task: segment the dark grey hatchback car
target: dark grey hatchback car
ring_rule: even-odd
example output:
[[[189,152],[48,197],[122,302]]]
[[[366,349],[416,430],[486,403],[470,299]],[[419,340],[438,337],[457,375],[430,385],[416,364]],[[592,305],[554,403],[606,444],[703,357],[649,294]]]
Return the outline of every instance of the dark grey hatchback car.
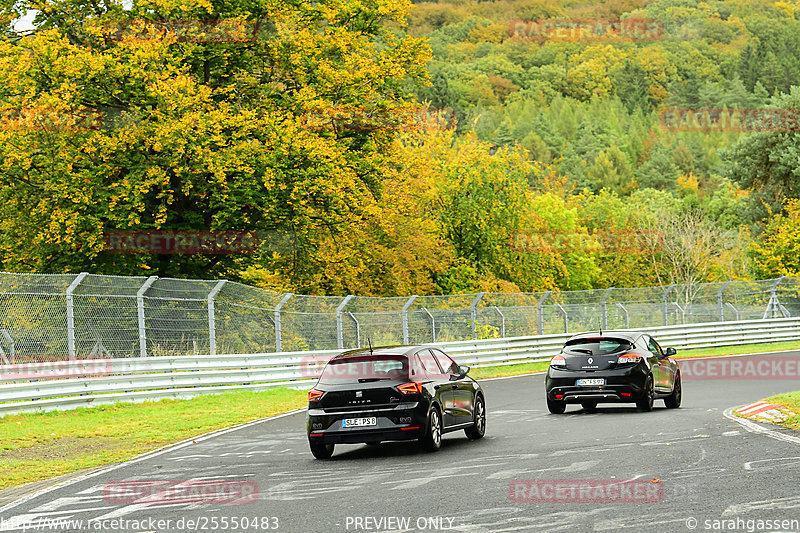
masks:
[[[428,451],[440,449],[442,434],[463,429],[469,439],[482,439],[486,426],[486,407],[484,394],[479,384],[468,376],[469,367],[459,366],[441,350],[427,346],[391,346],[350,351],[334,357],[326,364],[317,383],[308,395],[307,433],[312,454],[319,459],[326,459],[332,456],[336,444],[361,443],[376,445],[383,441],[416,440]]]

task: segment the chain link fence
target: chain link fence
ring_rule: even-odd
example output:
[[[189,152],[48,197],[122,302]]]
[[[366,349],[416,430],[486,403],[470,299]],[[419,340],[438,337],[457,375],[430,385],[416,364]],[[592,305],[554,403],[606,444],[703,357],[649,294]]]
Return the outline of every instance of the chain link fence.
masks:
[[[377,345],[441,342],[496,337],[509,337],[620,328],[645,328],[669,325],[800,316],[800,278],[792,278],[636,288],[614,288],[584,291],[396,297],[318,296],[283,294],[224,280],[198,280],[90,275],[86,273],[63,275],[0,273],[0,364],[103,358],[178,355],[252,353],[353,348]]]

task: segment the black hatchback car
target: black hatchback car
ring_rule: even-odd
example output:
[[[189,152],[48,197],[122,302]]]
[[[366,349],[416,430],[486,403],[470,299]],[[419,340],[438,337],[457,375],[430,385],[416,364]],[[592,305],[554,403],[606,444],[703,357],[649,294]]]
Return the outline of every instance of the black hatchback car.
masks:
[[[641,411],[652,411],[654,399],[663,399],[667,408],[677,408],[681,405],[682,393],[680,370],[677,362],[670,357],[676,353],[674,348],[662,349],[658,342],[646,333],[609,331],[584,333],[573,336],[565,343],[560,354],[552,357],[546,377],[546,398],[548,409],[551,413],[562,414],[569,403],[580,403],[585,410],[593,410],[599,402],[634,402]]]
[[[418,440],[425,449],[434,451],[440,448],[443,433],[464,429],[469,439],[481,439],[486,429],[486,411],[484,395],[480,385],[467,375],[469,367],[458,365],[442,351],[429,346],[395,346],[350,351],[334,357],[326,364],[316,385],[308,394],[307,433],[312,454],[318,459],[327,459],[332,455],[336,444],[361,443],[376,445],[383,441]]]

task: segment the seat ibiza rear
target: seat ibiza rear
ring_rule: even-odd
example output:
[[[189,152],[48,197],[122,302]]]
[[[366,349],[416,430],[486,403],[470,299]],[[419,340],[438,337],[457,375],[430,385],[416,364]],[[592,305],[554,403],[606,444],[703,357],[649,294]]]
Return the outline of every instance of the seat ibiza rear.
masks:
[[[418,440],[426,449],[435,450],[440,447],[442,433],[464,428],[469,438],[481,438],[485,430],[485,405],[480,385],[466,375],[470,368],[457,366],[446,354],[434,348],[419,346],[401,346],[347,352],[331,359],[324,368],[318,382],[310,392],[307,425],[309,444],[314,456],[322,459],[331,457],[336,444],[358,443],[377,444],[383,441]]]

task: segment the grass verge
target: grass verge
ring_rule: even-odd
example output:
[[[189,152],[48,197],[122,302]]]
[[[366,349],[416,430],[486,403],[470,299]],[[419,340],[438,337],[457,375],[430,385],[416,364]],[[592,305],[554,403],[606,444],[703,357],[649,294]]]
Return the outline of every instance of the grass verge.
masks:
[[[202,396],[188,400],[162,400],[158,402],[128,403],[58,412],[12,415],[0,419],[0,489],[11,487],[98,466],[124,461],[151,450],[211,431],[282,413],[306,405],[306,392],[280,388],[261,392],[237,392]],[[688,350],[681,350],[677,358],[706,357],[775,351],[800,348],[800,342],[777,343]],[[545,371],[549,363],[542,362],[473,369],[469,374],[476,379],[510,376]],[[800,392],[771,399],[800,413]],[[800,430],[800,417],[787,421],[789,427]]]
[[[306,405],[307,392],[280,388],[258,392],[235,392],[202,396],[187,400],[163,400],[156,402],[128,403],[77,409],[69,411],[11,415],[0,418],[0,489],[6,488],[65,474],[88,468],[125,461],[145,452],[215,430],[286,412]]]

